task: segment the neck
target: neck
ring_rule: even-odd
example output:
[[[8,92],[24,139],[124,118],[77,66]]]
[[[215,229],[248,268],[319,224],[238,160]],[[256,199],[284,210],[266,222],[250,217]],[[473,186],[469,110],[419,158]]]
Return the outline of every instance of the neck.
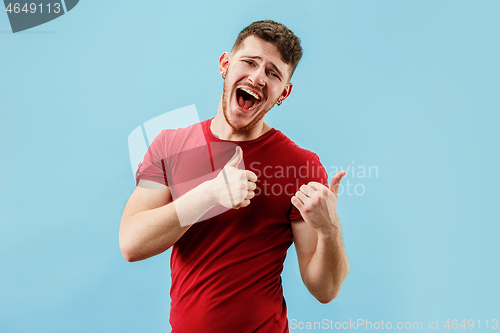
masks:
[[[253,140],[259,137],[271,129],[269,125],[264,122],[264,118],[260,121],[253,127],[249,129],[243,131],[235,129],[228,124],[224,116],[221,103],[219,106],[216,116],[211,123],[210,129],[215,136],[222,140],[233,141],[246,141]]]

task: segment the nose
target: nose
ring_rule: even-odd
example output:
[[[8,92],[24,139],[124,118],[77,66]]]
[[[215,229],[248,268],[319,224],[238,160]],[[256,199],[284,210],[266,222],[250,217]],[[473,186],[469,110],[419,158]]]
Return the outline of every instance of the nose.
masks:
[[[249,79],[251,83],[255,86],[258,86],[263,87],[265,84],[265,69],[263,68],[257,68],[249,75]]]

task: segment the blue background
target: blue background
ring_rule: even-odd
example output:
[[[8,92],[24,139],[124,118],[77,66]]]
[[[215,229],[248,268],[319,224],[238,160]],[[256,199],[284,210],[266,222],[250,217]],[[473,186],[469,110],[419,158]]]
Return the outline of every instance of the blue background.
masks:
[[[73,10],[52,22],[13,35],[5,11],[0,13],[0,332],[169,332],[169,253],[140,262],[128,263],[122,258],[117,240],[121,212],[134,187],[126,139],[133,129],[157,115],[194,103],[202,120],[215,116],[223,84],[217,68],[219,55],[230,49],[238,32],[252,21],[269,18],[286,24],[301,38],[305,54],[293,78],[293,92],[281,107],[273,108],[265,119],[303,147],[317,152],[329,173],[338,168],[357,168],[344,179],[364,190],[362,195],[344,193],[339,197],[338,209],[351,270],[338,298],[323,306],[308,293],[300,279],[294,249],[290,249],[282,278],[290,319],[298,322],[366,320],[373,322],[422,322],[425,331],[429,320],[439,320],[439,331],[450,331],[443,327],[446,319],[482,320],[481,330],[485,330],[485,320],[500,319],[498,193],[500,82],[500,1],[372,1],[184,1],[110,2],[83,0]],[[375,166],[379,173],[358,177],[359,167]]]

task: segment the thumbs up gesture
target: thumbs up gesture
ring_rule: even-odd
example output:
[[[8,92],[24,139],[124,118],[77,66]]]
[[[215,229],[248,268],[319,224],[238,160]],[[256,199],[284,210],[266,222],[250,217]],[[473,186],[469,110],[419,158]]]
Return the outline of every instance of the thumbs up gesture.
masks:
[[[255,195],[254,191],[256,188],[257,175],[251,171],[238,169],[238,166],[243,158],[243,150],[238,146],[233,157],[225,166],[213,181],[210,187],[212,197],[217,203],[226,207],[236,209],[248,206],[251,200]]]
[[[310,182],[306,185],[302,185],[300,188],[291,199],[292,204],[299,210],[305,222],[309,224],[319,232],[323,231],[326,232],[332,227],[336,230],[340,231],[340,223],[336,212],[338,192],[341,179],[345,176],[346,171],[339,171],[333,178],[329,188],[318,182]]]

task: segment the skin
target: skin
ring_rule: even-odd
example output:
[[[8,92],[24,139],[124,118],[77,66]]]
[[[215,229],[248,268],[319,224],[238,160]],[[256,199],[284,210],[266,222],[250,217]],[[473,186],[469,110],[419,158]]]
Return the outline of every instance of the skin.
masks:
[[[275,105],[278,100],[285,101],[292,91],[293,85],[290,81],[290,66],[284,62],[277,48],[272,44],[254,36],[250,36],[245,39],[237,52],[232,54],[224,53],[219,60],[219,68],[221,75],[225,76],[223,92],[217,114],[211,124],[211,129],[213,133],[223,140],[240,141],[253,140],[272,128],[264,122],[265,114]],[[247,87],[259,94],[262,98],[259,106],[250,112],[244,112],[238,108],[236,100],[236,91],[237,87]]]
[[[223,92],[216,115],[211,124],[211,130],[219,139],[234,141],[254,140],[272,128],[264,122],[265,115],[279,100],[284,102],[290,94],[293,86],[290,80],[290,66],[284,62],[278,49],[272,44],[254,36],[248,36],[236,52],[222,54],[219,60],[220,75],[225,76]],[[206,182],[188,192],[173,203],[170,190],[167,186],[148,181],[141,180],[126,204],[122,217],[119,236],[122,254],[129,261],[142,260],[163,252],[172,246],[189,228],[201,216],[212,207],[221,204],[227,207],[233,207],[221,172],[214,180]],[[349,265],[341,235],[341,226],[336,211],[339,184],[346,171],[340,171],[333,178],[330,188],[314,182],[302,186],[298,192],[292,197],[291,202],[301,212],[302,218],[292,221],[292,231],[298,259],[301,278],[308,289],[321,303],[328,303],[339,294],[341,286],[349,271]],[[230,175],[231,191],[240,191],[233,194],[233,199],[238,197],[234,210],[249,205],[254,195],[256,176],[252,171],[237,169],[237,165],[244,153],[240,149],[225,167],[226,174]],[[261,102],[254,110],[248,111],[243,110],[237,105],[236,90],[244,86],[260,96]]]
[[[310,292],[322,303],[328,303],[339,295],[341,286],[349,271],[349,265],[342,238],[340,221],[337,215],[336,210],[339,184],[346,171],[340,171],[333,177],[330,188],[316,182],[311,182],[306,185],[302,185],[300,189],[292,198],[292,203],[301,212],[302,218],[292,221],[292,229],[302,280]]]

